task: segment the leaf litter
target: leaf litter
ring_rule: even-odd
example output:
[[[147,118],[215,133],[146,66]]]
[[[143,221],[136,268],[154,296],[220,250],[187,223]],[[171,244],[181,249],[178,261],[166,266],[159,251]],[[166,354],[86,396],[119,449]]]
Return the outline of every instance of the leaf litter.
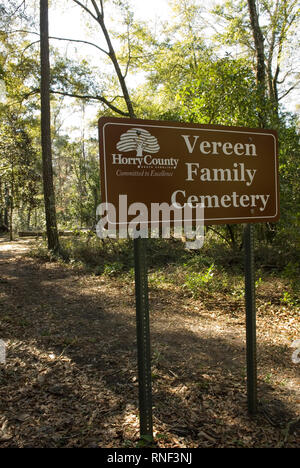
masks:
[[[137,360],[135,320],[134,283],[128,280],[97,276],[56,263],[44,263],[26,256],[26,243],[5,249],[5,244],[1,243],[0,262],[1,271],[0,288],[0,337],[6,343],[6,363],[0,364],[0,448],[50,447],[119,448],[138,446],[139,437]],[[272,298],[278,294],[278,285],[268,285],[267,299],[258,297],[257,302],[258,388],[259,408],[257,416],[250,417],[247,412],[244,308],[243,301],[234,301],[216,294],[194,299],[171,283],[164,287],[150,286],[150,307],[152,362],[153,413],[155,442],[157,447],[166,448],[281,447],[298,448],[300,440],[299,427],[300,400],[299,391],[299,367],[292,362],[290,344],[299,337],[299,316]]]

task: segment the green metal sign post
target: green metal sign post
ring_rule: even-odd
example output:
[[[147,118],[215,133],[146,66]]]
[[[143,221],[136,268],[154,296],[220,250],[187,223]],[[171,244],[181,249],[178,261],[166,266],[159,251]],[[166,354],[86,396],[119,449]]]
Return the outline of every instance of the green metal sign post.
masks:
[[[246,349],[247,371],[247,388],[248,410],[250,414],[255,414],[257,411],[257,373],[256,350],[256,316],[255,293],[255,280],[254,257],[254,224],[247,224],[244,233],[245,257],[245,294],[246,316]]]
[[[141,438],[153,439],[152,406],[151,366],[150,331],[148,293],[148,282],[146,256],[146,239],[136,238],[134,242],[135,276],[136,310],[137,342],[137,351],[139,386],[139,401],[140,423],[140,434]]]

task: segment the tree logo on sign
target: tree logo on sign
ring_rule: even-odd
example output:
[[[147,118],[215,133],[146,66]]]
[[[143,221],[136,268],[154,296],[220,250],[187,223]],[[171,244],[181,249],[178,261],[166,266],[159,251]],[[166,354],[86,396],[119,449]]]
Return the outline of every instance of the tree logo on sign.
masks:
[[[126,152],[131,151],[136,151],[136,157],[142,157],[144,151],[151,154],[159,152],[160,147],[158,143],[157,138],[150,134],[146,129],[132,128],[125,133],[121,135],[120,140],[117,145],[117,150]]]

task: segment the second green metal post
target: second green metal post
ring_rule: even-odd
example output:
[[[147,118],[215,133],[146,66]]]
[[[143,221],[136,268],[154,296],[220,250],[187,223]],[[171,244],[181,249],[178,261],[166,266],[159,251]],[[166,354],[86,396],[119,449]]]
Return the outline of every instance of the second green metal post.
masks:
[[[246,316],[246,348],[247,370],[247,386],[248,410],[250,414],[255,414],[257,411],[257,372],[256,349],[256,315],[255,292],[255,280],[254,257],[254,225],[250,223],[246,225],[244,233],[245,255],[245,294]]]

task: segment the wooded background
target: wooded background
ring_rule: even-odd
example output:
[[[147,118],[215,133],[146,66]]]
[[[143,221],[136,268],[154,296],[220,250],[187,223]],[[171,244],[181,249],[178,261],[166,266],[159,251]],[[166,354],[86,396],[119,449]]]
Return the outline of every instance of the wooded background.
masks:
[[[135,2],[125,0],[89,1],[67,0],[63,6],[57,1],[50,1],[50,26],[62,9],[70,14],[70,22],[77,14],[81,19],[82,28],[74,38],[50,37],[50,69],[49,84],[44,85],[43,96],[48,86],[51,97],[51,138],[55,201],[52,202],[59,229],[93,228],[96,221],[96,208],[100,201],[98,146],[96,129],[99,116],[109,115],[240,126],[272,128],[278,130],[280,150],[279,156],[281,208],[281,220],[277,225],[265,224],[258,227],[258,239],[267,244],[273,243],[292,254],[299,253],[300,201],[300,177],[299,116],[295,103],[299,90],[299,4],[297,0],[239,0],[217,1],[207,6],[191,0],[174,0],[169,2],[170,14],[168,21],[143,21],[135,17]],[[11,233],[23,230],[45,230],[46,223],[43,194],[50,174],[42,170],[40,103],[41,81],[39,5],[49,3],[33,0],[0,1],[0,77],[1,81],[0,126],[0,226]],[[241,244],[241,227],[230,225],[213,228],[218,236],[234,248]],[[74,113],[73,132],[65,129],[66,112]],[[94,54],[85,58],[82,53],[88,46]]]

